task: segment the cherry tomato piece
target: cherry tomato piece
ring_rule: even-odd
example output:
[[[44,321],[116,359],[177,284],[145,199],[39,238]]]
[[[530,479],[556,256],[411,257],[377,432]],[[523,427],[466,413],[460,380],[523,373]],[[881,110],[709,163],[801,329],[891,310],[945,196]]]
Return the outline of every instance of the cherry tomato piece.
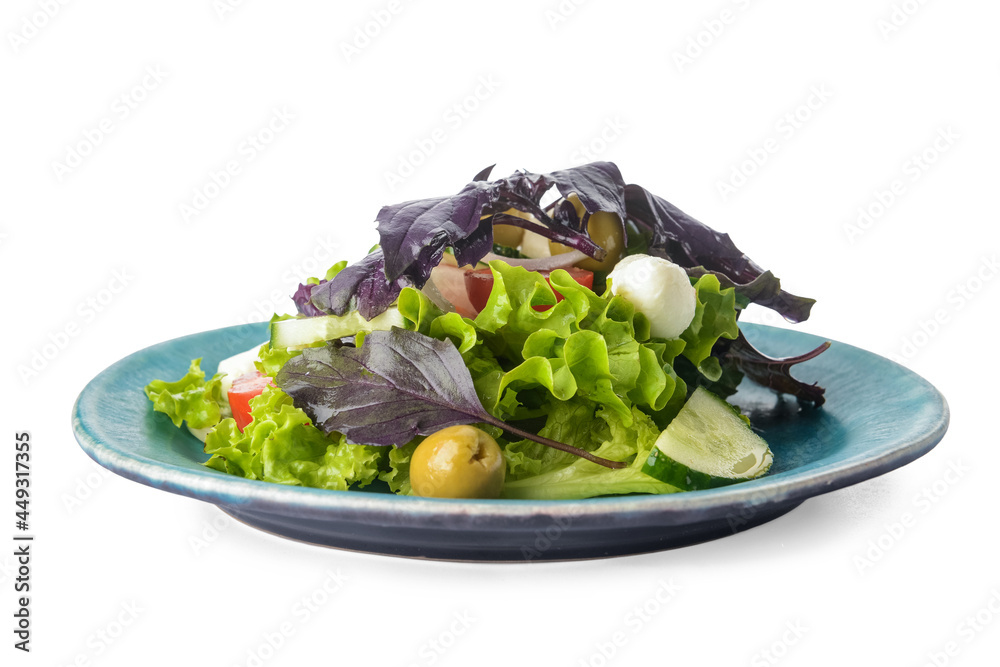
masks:
[[[251,399],[261,394],[267,386],[275,386],[272,378],[257,371],[239,377],[234,381],[228,393],[228,397],[234,420],[241,431],[252,421],[251,410],[249,403]]]

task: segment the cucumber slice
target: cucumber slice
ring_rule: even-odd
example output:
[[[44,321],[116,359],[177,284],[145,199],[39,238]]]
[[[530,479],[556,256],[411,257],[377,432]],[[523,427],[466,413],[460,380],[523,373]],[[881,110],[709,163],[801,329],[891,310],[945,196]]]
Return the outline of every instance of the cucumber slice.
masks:
[[[405,324],[397,308],[392,308],[367,321],[356,311],[352,311],[342,316],[333,315],[284,320],[271,322],[271,348],[284,348],[304,346],[354,335],[362,331],[368,333],[377,330],[388,330],[394,326],[401,327]]]
[[[700,386],[689,399],[679,413],[660,435],[642,469],[647,474],[659,480],[686,490],[694,490],[714,488],[759,477],[768,472],[773,460],[773,456],[766,442],[749,428],[735,409],[723,400]]]

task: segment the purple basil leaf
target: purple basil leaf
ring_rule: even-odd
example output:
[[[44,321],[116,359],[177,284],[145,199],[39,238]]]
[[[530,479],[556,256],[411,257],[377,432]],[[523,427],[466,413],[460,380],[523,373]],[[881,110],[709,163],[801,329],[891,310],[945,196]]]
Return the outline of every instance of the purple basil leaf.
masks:
[[[605,251],[590,239],[586,229],[590,216],[597,211],[613,212],[625,220],[624,183],[616,164],[608,162],[596,162],[569,169],[543,174],[520,172],[497,182],[499,206],[498,211],[514,208],[534,215],[543,224],[539,225],[522,219],[501,215],[495,222],[521,227],[583,252],[589,256],[603,260]],[[565,199],[550,211],[543,210],[540,204],[541,197],[554,186],[564,198],[576,193],[585,209],[583,217],[578,215],[574,206]]]
[[[817,408],[825,402],[825,389],[817,384],[806,384],[792,377],[790,370],[794,365],[813,359],[830,347],[830,342],[826,342],[809,352],[793,357],[773,358],[764,354],[755,348],[741,332],[727,351],[727,356],[735,361],[739,369],[750,379],[777,392],[796,396],[800,401],[812,402]]]
[[[548,217],[542,218],[543,225],[536,224],[531,221],[502,213],[498,213],[493,216],[493,221],[498,224],[506,224],[529,230],[552,240],[582,251],[589,256],[603,258],[604,250],[584,234],[567,225]],[[566,204],[572,209],[572,204]]]
[[[625,200],[629,218],[649,236],[650,248],[664,252],[671,260],[688,269],[700,268],[727,278],[730,284],[743,286],[743,295],[756,294],[755,303],[771,308],[793,322],[801,322],[808,318],[814,300],[796,296],[780,289],[780,282],[772,274],[755,284],[766,272],[735,246],[728,234],[716,231],[691,217],[670,203],[637,185],[631,184],[625,187]]]
[[[624,180],[617,166],[611,162],[595,162],[571,169],[556,171],[541,177],[557,188],[564,198],[573,193],[577,194],[587,213],[581,221],[579,229],[585,229],[585,223],[591,214],[600,211],[615,213],[623,220],[626,216]]]
[[[413,277],[421,276],[425,282],[431,270],[440,260],[446,247],[453,247],[460,264],[475,263],[492,249],[491,221],[481,219],[484,209],[491,202],[493,187],[485,181],[475,181],[468,184],[457,195],[412,201],[383,207],[377,217],[380,245],[385,255],[385,270],[388,280],[394,280],[408,272]],[[417,264],[415,272],[407,271]]]
[[[369,320],[383,312],[395,301],[402,289],[411,283],[405,276],[391,282],[386,279],[382,249],[377,249],[361,260],[347,266],[329,281],[316,286],[311,295],[310,303],[324,313],[342,315],[355,307],[364,318]]]
[[[497,182],[501,199],[509,206],[532,214],[549,226],[561,226],[570,228],[573,234],[585,236],[586,224],[591,214],[600,210],[615,213],[625,220],[624,181],[617,166],[610,162],[595,162],[577,167],[544,174],[536,174],[528,172],[518,172],[507,178]],[[539,205],[542,196],[554,186],[564,198],[574,193],[578,196],[586,211],[582,218],[578,216],[572,204],[565,202],[554,210],[555,215],[550,217]]]
[[[495,164],[487,167],[482,170],[473,177],[472,181],[487,181],[492,171],[495,166]]]
[[[303,354],[288,361],[276,376],[277,385],[292,397],[294,404],[305,411],[316,426],[327,432],[342,432],[352,443],[384,446],[405,444],[418,435],[427,435],[450,425],[495,421],[487,412],[478,399],[470,373],[457,349],[450,341],[440,341],[415,332],[396,328],[391,331],[376,331],[368,334],[360,348],[340,347],[306,348]]]
[[[299,314],[311,317],[324,315],[325,313],[316,307],[311,301],[312,295],[315,289],[328,281],[323,280],[318,284],[300,284],[292,297]]]
[[[352,295],[363,313],[376,314],[388,306],[385,297],[405,285],[423,286],[448,247],[452,247],[459,265],[475,264],[492,250],[494,216],[511,208],[533,213],[540,224],[505,216],[503,222],[527,228],[595,257],[603,257],[604,251],[589,238],[585,224],[591,213],[601,210],[616,213],[625,218],[624,183],[614,163],[599,162],[548,174],[518,172],[507,178],[492,182],[485,182],[491,168],[484,170],[455,195],[406,202],[382,208],[377,217],[380,245],[383,252],[385,284],[371,285],[370,295],[359,292],[351,295],[340,294],[342,289],[362,279],[359,275],[332,281],[335,285],[317,294],[312,303],[322,310],[346,308]],[[564,196],[576,192],[587,213],[579,219],[570,207],[561,207],[557,220],[551,217],[541,208],[540,199],[553,186]]]

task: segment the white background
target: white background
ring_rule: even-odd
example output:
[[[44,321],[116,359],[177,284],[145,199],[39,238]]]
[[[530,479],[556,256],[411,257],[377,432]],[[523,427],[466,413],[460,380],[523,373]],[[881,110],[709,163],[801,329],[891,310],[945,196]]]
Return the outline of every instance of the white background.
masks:
[[[601,0],[536,3],[402,2],[377,31],[372,12],[386,20],[387,1],[344,3],[192,0],[158,4],[106,0],[62,3],[7,0],[0,16],[0,288],[3,298],[2,438],[30,429],[34,447],[34,651],[28,656],[12,649],[12,557],[1,550],[3,664],[244,665],[286,621],[294,631],[262,664],[660,664],[838,665],[847,664],[991,664],[1000,649],[999,583],[996,517],[996,286],[998,102],[1000,5],[983,0],[946,3],[886,0],[821,3],[788,0],[649,3]],[[156,342],[286,311],[296,282],[339,258],[357,259],[375,242],[374,215],[384,203],[454,192],[485,165],[548,172],[589,158],[616,160],[624,174],[725,232],[791,290],[820,300],[804,329],[897,358],[936,384],[951,402],[953,425],[940,447],[902,470],[813,500],[773,523],[724,540],[670,552],[593,562],[501,566],[420,562],[347,553],[288,542],[222,520],[214,507],[106,475],[79,450],[69,429],[71,403],[87,381],[114,360]],[[181,213],[231,159],[241,170],[196,216]],[[293,606],[322,587],[331,570],[348,580],[305,621]],[[267,126],[276,110],[295,116],[251,161],[244,142]],[[12,445],[2,482],[0,535],[13,532]],[[875,209],[897,179],[900,194],[864,227],[857,225],[859,207]],[[28,374],[34,355],[54,339],[66,345]],[[681,589],[667,604],[655,600],[662,579]],[[608,660],[599,651],[618,631],[625,641]],[[773,149],[762,166],[744,162],[767,146]],[[634,608],[654,610],[640,624]]]

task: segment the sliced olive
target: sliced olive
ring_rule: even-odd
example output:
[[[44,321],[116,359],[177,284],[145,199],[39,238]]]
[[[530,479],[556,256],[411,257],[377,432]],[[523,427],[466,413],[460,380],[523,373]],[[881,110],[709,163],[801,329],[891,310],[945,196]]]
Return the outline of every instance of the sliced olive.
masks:
[[[507,224],[495,224],[493,229],[494,239],[494,243],[515,249],[520,245],[524,232],[523,228]],[[507,215],[524,219],[540,224],[536,217],[531,214],[512,208],[502,212]],[[490,216],[482,216],[482,219]]]
[[[622,222],[617,214],[603,211],[599,211],[592,214],[588,222],[588,234],[593,241],[608,253],[602,261],[588,258],[577,263],[579,268],[595,272],[611,270],[624,253],[625,248]],[[576,194],[571,194],[567,198],[573,205],[578,215],[582,216],[586,211]],[[562,254],[572,249],[558,242],[550,242],[550,251],[552,255]]]
[[[524,232],[524,228],[506,224],[494,224],[493,232],[494,238],[494,243],[511,248],[516,249],[520,245]],[[513,209],[509,209],[503,213],[513,216],[528,220],[537,220],[529,214]]]

